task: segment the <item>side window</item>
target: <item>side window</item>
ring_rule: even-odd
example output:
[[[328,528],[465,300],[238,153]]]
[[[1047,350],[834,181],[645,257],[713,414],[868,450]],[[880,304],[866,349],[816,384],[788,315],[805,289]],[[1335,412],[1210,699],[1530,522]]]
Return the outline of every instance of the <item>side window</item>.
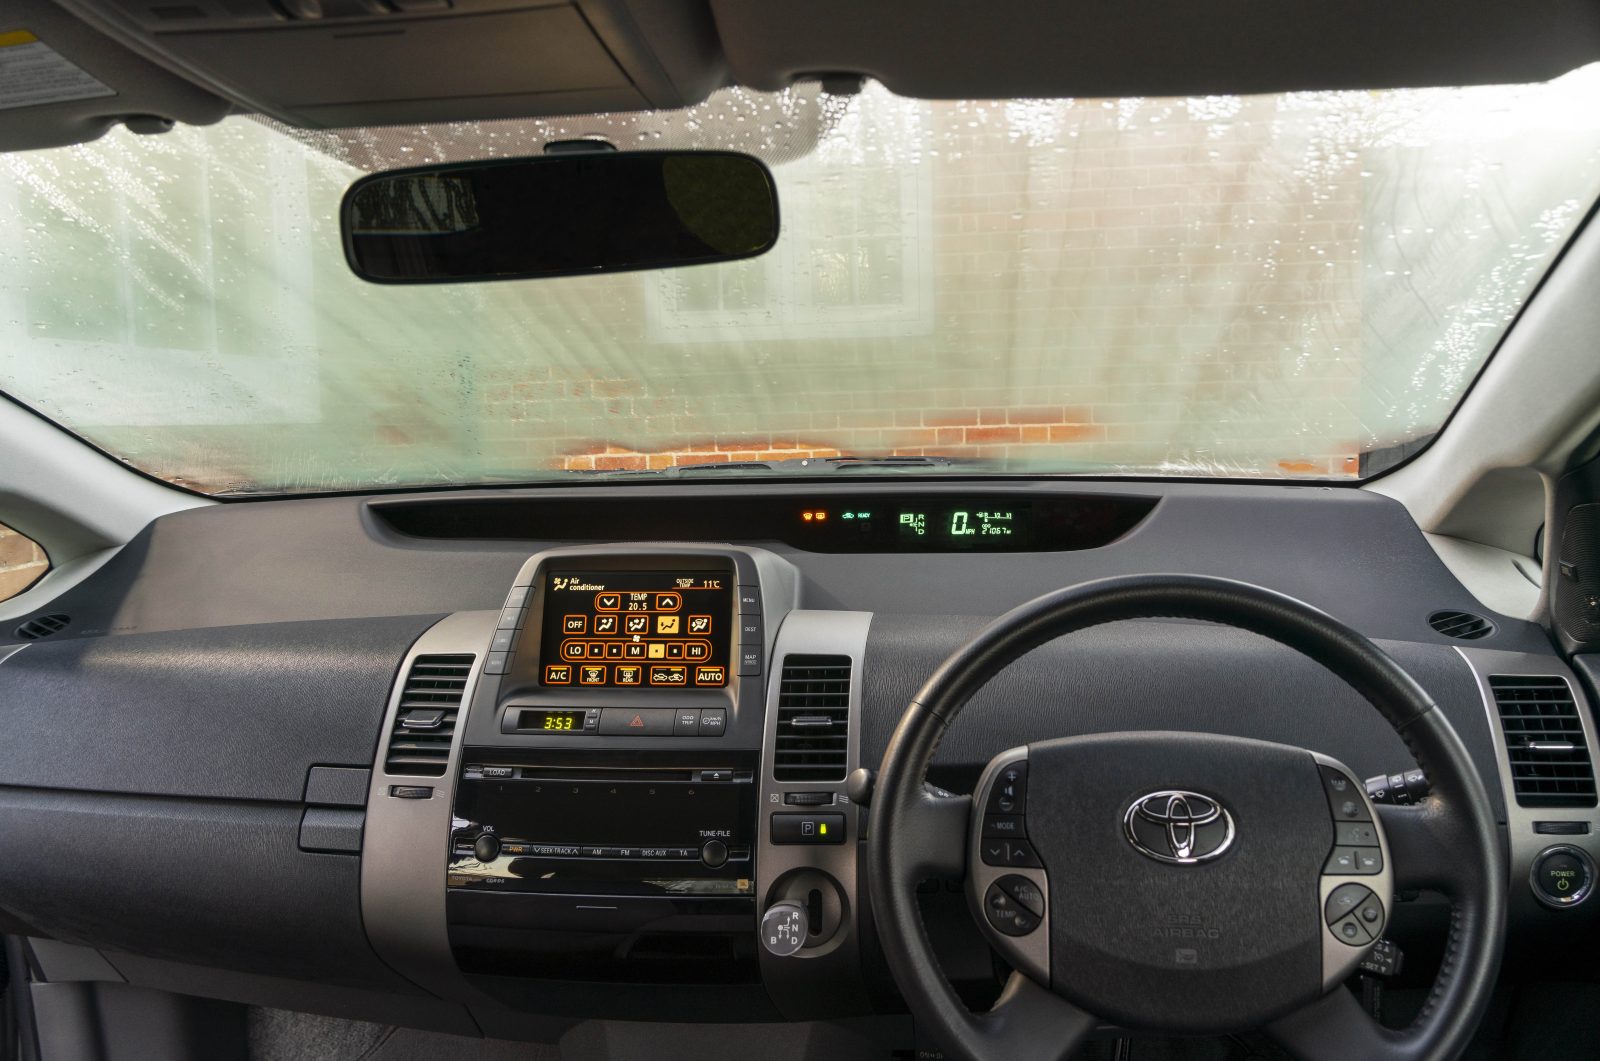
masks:
[[[0,601],[4,601],[26,590],[49,569],[49,559],[41,546],[6,525],[0,523]]]

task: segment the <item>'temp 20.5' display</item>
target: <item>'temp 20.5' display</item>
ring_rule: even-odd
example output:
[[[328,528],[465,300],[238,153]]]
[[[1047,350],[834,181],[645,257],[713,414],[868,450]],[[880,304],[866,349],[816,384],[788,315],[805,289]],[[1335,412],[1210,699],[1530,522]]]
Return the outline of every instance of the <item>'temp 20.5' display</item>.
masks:
[[[673,689],[722,687],[727,685],[733,608],[731,578],[725,574],[660,571],[606,571],[602,572],[559,572],[548,575],[541,643],[541,681],[546,686]]]

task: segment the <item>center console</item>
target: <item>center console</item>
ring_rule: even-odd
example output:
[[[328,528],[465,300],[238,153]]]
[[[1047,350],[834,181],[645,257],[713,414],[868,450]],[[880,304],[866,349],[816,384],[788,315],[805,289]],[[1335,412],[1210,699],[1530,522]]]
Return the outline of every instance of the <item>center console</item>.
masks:
[[[864,651],[867,615],[795,611],[799,575],[787,561],[758,548],[676,545],[578,547],[541,552],[524,562],[498,612],[452,615],[417,643],[390,707],[389,740],[375,773],[364,851],[363,907],[369,934],[389,962],[424,986],[452,995],[477,992],[523,1012],[569,1013],[576,985],[606,983],[619,1006],[615,1016],[717,1020],[685,999],[743,999],[732,1018],[749,1019],[788,980],[828,980],[835,965],[855,975],[857,809],[844,796],[843,778],[858,756],[849,709],[860,688],[849,676]],[[775,909],[788,919],[785,946],[762,938],[763,915]],[[465,678],[437,692],[430,676],[471,656]]]

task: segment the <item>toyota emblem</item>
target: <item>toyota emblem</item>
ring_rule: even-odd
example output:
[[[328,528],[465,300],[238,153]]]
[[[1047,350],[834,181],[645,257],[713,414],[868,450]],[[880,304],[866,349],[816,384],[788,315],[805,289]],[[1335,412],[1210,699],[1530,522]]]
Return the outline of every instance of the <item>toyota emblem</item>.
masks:
[[[1233,819],[1217,800],[1195,792],[1182,790],[1161,790],[1136,799],[1128,808],[1124,819],[1125,835],[1131,845],[1143,855],[1164,863],[1190,865],[1217,858],[1229,848],[1236,834]]]

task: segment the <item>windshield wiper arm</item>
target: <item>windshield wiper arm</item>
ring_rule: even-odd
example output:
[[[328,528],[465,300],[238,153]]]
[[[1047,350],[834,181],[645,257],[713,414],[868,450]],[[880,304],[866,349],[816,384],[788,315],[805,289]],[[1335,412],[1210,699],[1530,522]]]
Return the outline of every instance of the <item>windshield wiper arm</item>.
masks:
[[[808,457],[685,464],[650,470],[609,470],[577,473],[586,477],[607,478],[680,478],[730,476],[747,473],[808,474],[844,473],[854,471],[903,471],[912,472],[960,466],[972,467],[993,466],[994,462],[976,458],[966,458],[938,455],[877,456],[863,455],[845,455],[836,457]]]

